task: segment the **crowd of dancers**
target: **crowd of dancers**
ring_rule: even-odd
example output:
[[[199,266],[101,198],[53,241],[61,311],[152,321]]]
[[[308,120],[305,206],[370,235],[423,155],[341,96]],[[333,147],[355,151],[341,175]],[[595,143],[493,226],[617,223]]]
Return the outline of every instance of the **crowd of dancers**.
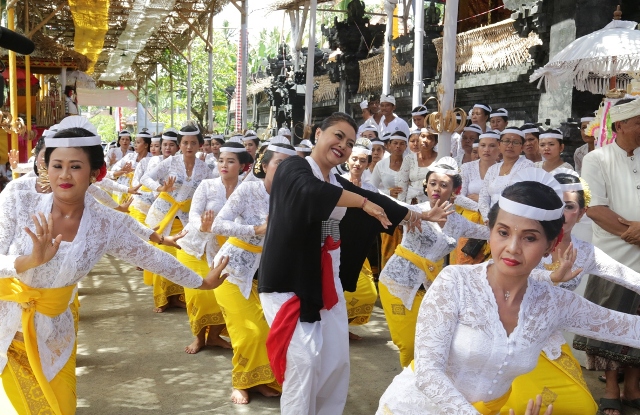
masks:
[[[619,203],[600,154],[582,127],[585,144],[575,152],[575,167],[561,159],[564,135],[558,130],[543,131],[535,125],[510,126],[507,110],[476,104],[462,133],[452,139],[452,154],[438,155],[438,137],[425,122],[427,107],[412,109],[412,128],[395,114],[394,96],[373,97],[362,104],[364,123],[359,126],[347,114],[335,113],[313,128],[311,137],[295,144],[287,127],[265,142],[251,130],[228,137],[203,133],[195,122],[155,135],[120,131],[117,146],[104,154],[96,128],[83,116],[70,116],[48,130],[35,148],[33,164],[16,165],[17,154],[11,154],[13,171],[27,173],[10,183],[0,195],[0,368],[3,390],[17,414],[35,414],[47,409],[55,415],[75,414],[75,363],[78,314],[77,284],[105,253],[140,267],[145,284],[153,286],[153,311],[161,313],[170,307],[185,308],[193,339],[185,339],[185,353],[195,354],[208,345],[232,349],[231,401],[248,405],[252,393],[280,398],[282,414],[342,414],[349,386],[349,341],[359,339],[348,326],[367,324],[378,297],[403,369],[380,398],[377,414],[590,414],[598,410],[561,330],[582,335],[581,345],[593,340],[640,348],[640,318],[633,312],[600,307],[597,297],[585,299],[572,292],[587,273],[635,292],[640,292],[640,274],[617,256],[571,234],[590,206],[612,208],[619,216],[620,234],[631,231],[637,218]],[[623,100],[611,109],[611,121],[618,135],[616,146],[633,155],[640,146],[640,100]],[[607,360],[617,361],[605,346],[585,346],[593,369],[615,371]],[[621,412],[612,396],[599,405],[609,415]],[[596,208],[595,227],[607,228]],[[640,251],[628,232],[623,242]],[[581,119],[584,128],[593,117]]]

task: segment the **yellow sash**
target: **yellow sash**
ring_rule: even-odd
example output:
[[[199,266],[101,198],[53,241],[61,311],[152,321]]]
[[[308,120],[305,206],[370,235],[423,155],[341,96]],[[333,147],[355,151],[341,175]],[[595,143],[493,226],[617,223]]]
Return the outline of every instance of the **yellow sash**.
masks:
[[[152,190],[147,187],[143,185],[139,190],[139,191],[144,192],[153,192]]]
[[[216,235],[215,237],[220,248],[227,240],[228,238],[224,236],[220,235]]]
[[[252,253],[261,253],[263,249],[261,246],[253,245],[234,237],[228,237],[227,242],[234,246],[238,247]]]
[[[40,386],[47,401],[56,415],[61,415],[61,411],[55,394],[44,374],[38,350],[36,331],[34,317],[36,311],[49,317],[54,317],[63,313],[68,307],[75,286],[70,286],[58,288],[31,288],[15,278],[1,278],[0,283],[0,300],[19,303],[23,307],[22,320],[22,327],[26,352],[32,371]]]
[[[482,224],[484,223],[481,214],[477,211],[468,210],[468,209],[458,206],[456,206],[456,212],[458,213],[473,223]]]
[[[422,257],[406,248],[401,245],[397,245],[395,250],[395,254],[409,261],[424,272],[427,277],[429,281],[433,282],[443,267],[444,259],[441,259],[435,263],[423,257]]]
[[[471,404],[480,414],[485,415],[494,415],[498,414],[501,408],[505,405],[508,400],[511,393],[512,388],[508,388],[510,389],[502,396],[490,401],[485,402],[483,401],[479,401]],[[415,373],[415,361],[411,361],[411,368]]]
[[[185,213],[189,212],[191,204],[191,199],[188,199],[182,202],[177,202],[170,194],[165,192],[161,192],[158,197],[163,200],[171,203],[171,207],[165,216],[162,220],[158,225],[158,234],[162,234],[163,232],[169,224],[175,217],[179,209],[180,210]]]

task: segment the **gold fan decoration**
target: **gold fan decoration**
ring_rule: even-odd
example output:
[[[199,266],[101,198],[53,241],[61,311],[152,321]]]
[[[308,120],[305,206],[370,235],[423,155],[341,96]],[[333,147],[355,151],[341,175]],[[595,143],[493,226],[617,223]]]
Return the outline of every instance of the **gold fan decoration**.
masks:
[[[426,121],[427,128],[437,133],[447,132],[451,133],[456,132],[462,132],[466,124],[467,118],[466,112],[461,108],[456,108],[453,110],[448,110],[443,115],[440,102],[436,97],[431,97],[425,102],[425,106],[430,100],[434,100],[437,102],[438,110],[428,115],[425,121]],[[457,120],[456,115],[460,115],[460,121]]]
[[[22,118],[18,118],[14,120],[10,113],[0,111],[0,128],[9,133],[15,133],[22,136],[27,132],[26,126]],[[35,132],[32,131],[33,134],[30,134],[29,138],[31,139],[35,136]]]

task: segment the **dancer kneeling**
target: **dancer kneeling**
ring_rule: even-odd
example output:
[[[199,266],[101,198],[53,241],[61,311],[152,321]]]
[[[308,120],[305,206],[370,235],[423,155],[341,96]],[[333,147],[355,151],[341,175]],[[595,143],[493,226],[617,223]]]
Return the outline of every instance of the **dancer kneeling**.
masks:
[[[508,400],[514,378],[530,371],[536,366],[539,354],[556,330],[565,330],[634,347],[640,346],[640,318],[600,307],[569,291],[538,280],[547,276],[537,274],[549,272],[534,269],[543,257],[553,251],[564,222],[563,214],[562,189],[555,179],[541,169],[523,169],[514,179],[515,184],[506,188],[489,213],[490,241],[493,260],[483,264],[447,267],[442,271],[425,296],[420,308],[416,332],[415,361],[395,378],[381,399],[377,414],[497,414]],[[569,274],[577,253],[570,246],[559,259],[558,276]]]

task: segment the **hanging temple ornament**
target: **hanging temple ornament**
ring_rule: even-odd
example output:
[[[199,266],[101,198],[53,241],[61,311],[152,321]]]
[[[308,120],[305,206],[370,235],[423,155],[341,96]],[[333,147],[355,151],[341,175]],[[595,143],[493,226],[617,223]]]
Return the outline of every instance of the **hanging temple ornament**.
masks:
[[[448,110],[443,115],[441,108],[441,103],[437,98],[431,97],[425,102],[424,106],[431,100],[435,100],[438,106],[438,110],[428,115],[425,120],[428,129],[436,133],[449,132],[449,133],[458,132],[458,133],[462,132],[466,124],[467,119],[467,115],[464,109],[460,108],[456,108],[453,110]]]

